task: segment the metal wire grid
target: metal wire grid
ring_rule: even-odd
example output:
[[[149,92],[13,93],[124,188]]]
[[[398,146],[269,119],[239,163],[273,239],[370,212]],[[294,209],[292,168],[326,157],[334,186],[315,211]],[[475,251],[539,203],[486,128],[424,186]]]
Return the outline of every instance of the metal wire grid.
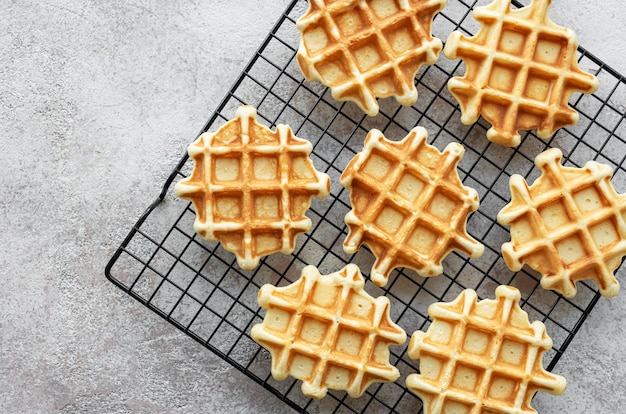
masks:
[[[562,148],[566,165],[579,167],[591,159],[610,165],[615,171],[613,182],[619,192],[626,190],[626,133],[625,108],[614,105],[626,96],[626,80],[586,51],[579,47],[579,65],[599,77],[602,87],[593,95],[576,96],[572,104],[581,115],[578,124],[561,130],[546,142],[531,133],[524,134],[519,148],[507,148],[491,143],[484,137],[488,126],[481,121],[472,126],[461,125],[459,109],[444,85],[451,76],[463,74],[462,63],[441,58],[435,66],[421,70],[417,77],[418,101],[413,107],[400,107],[392,98],[380,101],[380,115],[368,118],[354,104],[336,102],[322,85],[304,81],[294,59],[300,37],[294,23],[307,7],[305,0],[293,0],[203,129],[212,131],[233,117],[236,108],[245,103],[257,108],[260,120],[273,128],[278,123],[290,124],[297,136],[310,140],[314,146],[312,157],[317,169],[330,175],[332,182],[331,195],[323,200],[315,200],[308,214],[314,223],[311,230],[299,238],[293,255],[276,254],[264,258],[257,269],[245,272],[238,268],[233,255],[216,243],[207,243],[193,232],[194,211],[189,203],[174,196],[171,185],[191,172],[192,164],[185,155],[166,183],[161,194],[137,222],[105,268],[106,275],[118,287],[276,395],[287,404],[300,412],[395,412],[421,412],[421,401],[405,389],[405,376],[418,371],[418,363],[407,358],[405,346],[391,348],[391,360],[402,374],[396,383],[371,386],[361,398],[353,399],[343,392],[330,391],[324,400],[310,400],[300,392],[300,382],[292,379],[279,382],[270,377],[270,354],[251,340],[249,331],[265,315],[255,302],[259,288],[266,283],[282,286],[294,282],[306,264],[316,265],[324,275],[338,270],[348,263],[356,263],[367,277],[374,259],[365,247],[352,256],[343,253],[342,242],[347,232],[342,218],[350,209],[348,192],[339,185],[339,176],[351,158],[361,150],[365,136],[371,128],[378,128],[390,139],[401,139],[415,124],[427,128],[430,143],[441,149],[449,142],[461,142],[467,151],[458,168],[463,182],[478,191],[482,205],[469,219],[468,232],[486,245],[483,257],[471,260],[454,252],[444,262],[444,275],[425,279],[401,268],[393,272],[386,287],[380,288],[367,281],[366,290],[374,296],[385,295],[391,300],[392,318],[409,333],[429,327],[427,308],[433,302],[453,300],[463,288],[475,288],[480,298],[491,297],[499,284],[515,285],[522,292],[522,306],[532,319],[543,321],[555,344],[543,361],[551,371],[599,298],[595,285],[583,281],[575,298],[568,299],[539,287],[539,276],[528,268],[514,274],[507,268],[500,254],[501,243],[509,240],[508,231],[494,221],[497,213],[509,200],[508,183],[510,175],[518,172],[532,182],[538,175],[532,159],[548,147]],[[453,29],[473,34],[478,29],[470,14],[477,1],[450,0],[444,11],[437,16],[433,25],[434,35],[444,40]]]

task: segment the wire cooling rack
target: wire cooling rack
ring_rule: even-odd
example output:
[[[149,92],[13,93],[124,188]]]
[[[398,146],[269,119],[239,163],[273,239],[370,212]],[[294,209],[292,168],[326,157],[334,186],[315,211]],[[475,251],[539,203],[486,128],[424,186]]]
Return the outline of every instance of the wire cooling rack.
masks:
[[[624,110],[613,102],[625,102],[626,80],[582,48],[578,49],[580,68],[597,75],[602,86],[594,95],[575,95],[571,103],[581,115],[578,124],[562,129],[547,141],[538,139],[534,133],[524,133],[519,148],[506,148],[489,142],[484,136],[488,127],[482,120],[472,126],[461,125],[459,108],[445,87],[448,79],[465,71],[461,63],[441,56],[437,65],[420,70],[416,80],[419,98],[414,107],[401,107],[392,99],[381,100],[379,116],[367,117],[354,104],[336,102],[322,85],[304,81],[294,59],[300,38],[294,23],[308,8],[304,0],[293,0],[203,129],[213,131],[234,116],[236,108],[245,103],[257,108],[260,121],[273,128],[277,123],[289,124],[298,136],[312,141],[314,148],[312,156],[316,168],[330,175],[332,182],[331,195],[323,200],[315,199],[308,214],[314,223],[309,233],[300,236],[292,255],[275,254],[264,258],[257,269],[245,272],[238,268],[233,255],[222,249],[218,243],[207,243],[193,232],[194,211],[189,203],[173,196],[172,184],[189,174],[193,164],[185,155],[172,173],[159,196],[139,219],[105,268],[106,275],[118,287],[276,395],[287,404],[300,412],[380,412],[409,413],[421,412],[421,401],[405,388],[405,377],[419,369],[417,363],[406,356],[406,346],[391,348],[391,359],[402,375],[394,384],[371,385],[363,396],[355,400],[343,392],[330,391],[324,400],[310,400],[301,394],[299,381],[291,379],[279,382],[270,377],[270,355],[249,337],[251,327],[262,320],[264,313],[257,305],[257,293],[262,284],[285,285],[296,280],[305,264],[317,265],[323,275],[339,270],[349,263],[357,263],[367,277],[374,256],[364,247],[352,256],[344,253],[341,245],[347,232],[342,218],[350,209],[348,192],[339,185],[339,176],[351,158],[362,149],[365,136],[371,128],[378,128],[390,139],[400,140],[416,124],[428,129],[430,143],[441,149],[449,142],[461,142],[467,151],[458,168],[464,184],[477,190],[482,204],[470,217],[467,231],[485,244],[485,254],[476,260],[454,253],[445,259],[443,276],[425,279],[401,268],[393,273],[384,289],[367,282],[366,289],[372,296],[385,295],[391,300],[392,318],[409,333],[429,327],[427,308],[432,302],[453,300],[462,289],[474,288],[481,298],[493,297],[496,286],[509,283],[522,291],[522,306],[532,319],[543,321],[555,344],[543,360],[551,371],[600,297],[595,285],[582,282],[574,299],[568,299],[539,287],[539,276],[528,268],[514,274],[507,268],[500,254],[500,246],[510,238],[507,229],[494,222],[497,213],[509,200],[508,180],[515,172],[532,181],[538,176],[532,159],[550,146],[562,149],[566,165],[579,167],[591,159],[610,165],[615,171],[613,182],[619,192],[625,191],[626,125]],[[453,29],[472,34],[479,28],[470,13],[476,1],[451,0],[434,21],[433,34],[444,41]]]

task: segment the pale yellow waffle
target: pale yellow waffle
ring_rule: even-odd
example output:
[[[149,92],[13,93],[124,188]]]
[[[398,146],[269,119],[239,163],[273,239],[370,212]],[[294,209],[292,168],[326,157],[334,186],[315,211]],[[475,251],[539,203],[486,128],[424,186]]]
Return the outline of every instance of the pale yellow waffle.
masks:
[[[518,131],[536,129],[540,138],[548,138],[563,126],[575,124],[579,118],[578,113],[568,105],[569,98],[575,92],[593,93],[599,86],[597,78],[581,70],[578,65],[576,51],[578,45],[575,33],[552,22],[547,15],[551,0],[532,0],[530,5],[516,10],[511,9],[510,0],[494,0],[492,4],[474,9],[473,16],[483,26],[474,37],[466,37],[456,30],[448,38],[443,52],[448,59],[462,58],[467,68],[464,77],[455,77],[449,80],[447,87],[459,102],[462,113],[461,121],[468,125],[477,121],[480,115],[492,124],[486,135],[489,140],[507,146],[518,146],[521,139]]]
[[[288,126],[279,124],[274,132],[257,122],[255,109],[249,106],[242,106],[236,112],[235,119],[228,122],[215,133],[203,133],[188,149],[189,156],[195,161],[191,175],[177,183],[174,189],[177,195],[193,202],[196,212],[194,228],[197,233],[208,241],[220,241],[225,249],[234,253],[240,268],[251,269],[257,266],[261,257],[275,252],[290,253],[294,250],[296,236],[311,229],[311,220],[304,215],[310,206],[312,197],[323,198],[329,194],[330,180],[327,175],[316,171],[309,157],[312,147],[311,142],[295,137]]]
[[[418,359],[420,374],[411,374],[405,379],[408,389],[419,396],[423,403],[423,414],[531,414],[537,412],[530,405],[533,395],[538,391],[546,391],[557,395],[565,391],[566,379],[548,372],[542,366],[542,355],[553,346],[542,322],[536,321],[531,324],[526,313],[519,306],[520,292],[511,286],[499,286],[496,290],[496,299],[477,301],[477,294],[472,290],[465,290],[453,302],[432,304],[427,311],[433,320],[426,333],[417,330],[413,335],[408,347],[409,358]]]
[[[554,290],[569,298],[576,294],[576,281],[592,278],[598,286],[601,294],[608,297],[615,296],[619,291],[619,285],[613,273],[626,253],[626,194],[618,195],[611,184],[612,171],[609,166],[590,161],[582,168],[563,167],[561,163],[562,153],[557,149],[550,149],[538,155],[534,162],[543,174],[529,187],[523,177],[514,174],[510,180],[511,202],[499,212],[497,219],[500,224],[510,225],[511,241],[502,245],[502,253],[506,263],[514,271],[520,270],[525,263],[542,274],[541,284],[544,288]]]
[[[442,260],[454,249],[476,258],[483,254],[484,246],[466,233],[466,223],[468,215],[480,206],[477,191],[462,185],[456,167],[465,152],[461,144],[449,143],[442,153],[427,143],[427,133],[423,127],[415,127],[405,138],[398,142],[389,141],[376,129],[370,131],[366,138],[363,150],[352,159],[341,176],[341,184],[350,190],[352,209],[344,219],[350,231],[344,242],[344,250],[348,253],[355,253],[361,244],[367,244],[376,257],[370,276],[373,282],[384,287],[392,270],[397,267],[410,267],[423,277],[442,274]]]
[[[254,326],[251,331],[252,338],[272,354],[271,373],[276,380],[283,380],[289,375],[303,381],[301,388],[304,395],[314,398],[324,398],[328,389],[345,390],[352,397],[359,397],[371,383],[378,382],[393,382],[399,377],[399,370],[390,364],[389,345],[402,345],[406,340],[406,333],[390,319],[389,311],[390,303],[386,297],[373,298],[364,289],[364,279],[356,265],[350,264],[338,272],[322,276],[314,266],[308,266],[303,269],[301,278],[292,284],[284,287],[264,285],[259,292],[258,299],[259,305],[267,311],[263,322]]]
[[[353,101],[370,116],[375,116],[380,111],[376,98],[393,97],[402,105],[413,105],[417,99],[417,91],[414,84],[415,75],[422,65],[431,65],[435,63],[442,48],[442,41],[431,36],[432,19],[445,5],[447,0],[310,0],[308,10],[296,23],[302,35],[297,57],[298,63],[306,79],[310,81],[319,81],[330,88],[333,98],[342,101]]]

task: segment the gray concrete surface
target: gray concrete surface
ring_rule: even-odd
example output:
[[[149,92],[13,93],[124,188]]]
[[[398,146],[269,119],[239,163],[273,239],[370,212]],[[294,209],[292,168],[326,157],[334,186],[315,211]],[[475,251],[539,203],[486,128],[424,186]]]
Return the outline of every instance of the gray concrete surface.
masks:
[[[173,166],[247,61],[288,1],[267,2],[236,0],[189,1],[121,0],[100,1],[86,0],[0,0],[0,12],[0,201],[0,411],[4,413],[76,413],[80,412],[137,413],[264,413],[289,412],[280,401],[118,290],[103,276],[103,267],[141,212],[153,200]],[[601,300],[555,370],[570,380],[564,396],[539,395],[534,404],[540,413],[584,413],[625,412],[626,363],[622,355],[626,345],[626,292],[616,298]],[[581,44],[620,72],[626,73],[624,48],[626,14],[621,1],[554,0],[552,19],[577,31]]]

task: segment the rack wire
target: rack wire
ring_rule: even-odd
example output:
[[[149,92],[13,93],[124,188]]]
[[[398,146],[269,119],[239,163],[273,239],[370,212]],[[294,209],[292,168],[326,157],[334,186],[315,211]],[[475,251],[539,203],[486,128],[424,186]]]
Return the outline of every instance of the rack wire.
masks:
[[[614,167],[613,182],[619,192],[624,192],[626,179],[626,125],[624,107],[615,106],[626,96],[626,79],[582,48],[578,49],[580,67],[598,76],[601,86],[594,95],[576,95],[570,104],[581,114],[578,124],[562,129],[546,142],[531,132],[522,135],[522,145],[513,149],[490,143],[485,137],[488,125],[481,120],[473,126],[462,126],[458,106],[445,87],[448,78],[463,74],[463,63],[440,58],[438,64],[421,70],[416,79],[420,99],[413,107],[400,107],[392,98],[380,101],[380,115],[367,118],[355,104],[336,102],[324,86],[304,81],[295,60],[299,37],[294,21],[308,8],[305,0],[292,1],[200,133],[214,130],[233,117],[237,107],[245,103],[257,108],[259,118],[272,128],[279,123],[289,124],[297,135],[314,143],[312,158],[317,169],[331,175],[331,195],[323,200],[314,200],[308,214],[314,223],[309,233],[299,236],[293,255],[274,254],[263,259],[257,270],[243,271],[237,267],[234,257],[217,243],[207,243],[193,232],[194,211],[189,203],[173,195],[173,184],[191,172],[192,164],[187,155],[180,160],[159,195],[138,220],[108,263],[104,273],[115,285],[277,396],[297,411],[310,413],[421,412],[421,401],[406,389],[404,379],[418,370],[418,364],[406,356],[406,345],[391,348],[391,360],[402,373],[397,383],[371,385],[363,396],[355,400],[343,392],[330,391],[324,400],[310,400],[300,392],[299,381],[289,379],[279,382],[270,377],[270,355],[249,337],[251,327],[265,316],[255,300],[262,284],[285,285],[296,280],[305,264],[319,267],[322,274],[334,272],[349,263],[357,263],[367,277],[374,259],[366,247],[351,256],[343,252],[342,243],[347,232],[342,218],[350,209],[348,192],[339,185],[339,176],[351,158],[361,150],[367,131],[378,127],[389,139],[401,139],[416,124],[428,129],[430,143],[441,149],[449,142],[461,142],[467,151],[458,168],[464,184],[477,190],[482,204],[468,221],[468,232],[486,246],[482,258],[471,260],[454,252],[444,260],[444,275],[426,279],[404,269],[396,269],[383,289],[367,281],[366,290],[374,296],[385,295],[391,300],[392,318],[410,334],[429,327],[427,308],[432,302],[452,300],[464,288],[476,289],[480,298],[491,297],[499,284],[515,285],[522,293],[522,306],[532,320],[543,321],[555,344],[543,359],[549,371],[553,369],[599,298],[595,284],[579,283],[577,295],[571,300],[539,287],[539,275],[527,267],[516,273],[509,271],[500,254],[500,246],[509,239],[508,230],[495,222],[496,213],[509,201],[508,182],[512,173],[522,174],[529,182],[538,176],[532,160],[540,152],[552,146],[562,149],[566,165],[578,167],[592,159]],[[433,34],[443,40],[455,29],[471,35],[478,27],[470,15],[477,1],[451,0],[434,21]],[[617,278],[625,272],[620,267]]]

